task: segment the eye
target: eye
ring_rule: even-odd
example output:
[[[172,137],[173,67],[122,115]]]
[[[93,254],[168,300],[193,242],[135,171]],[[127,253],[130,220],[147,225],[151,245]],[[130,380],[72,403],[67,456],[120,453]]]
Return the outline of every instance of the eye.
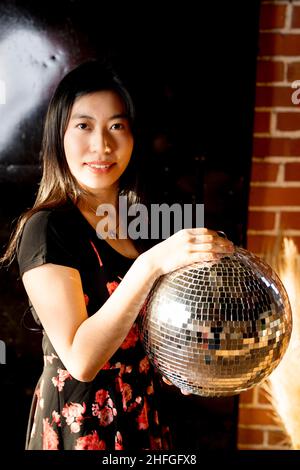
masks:
[[[125,129],[125,125],[124,124],[119,122],[120,123],[114,123],[111,127],[112,130],[123,130]]]
[[[80,130],[84,130],[88,128],[88,127],[87,123],[80,123],[76,125],[76,128],[79,128]]]

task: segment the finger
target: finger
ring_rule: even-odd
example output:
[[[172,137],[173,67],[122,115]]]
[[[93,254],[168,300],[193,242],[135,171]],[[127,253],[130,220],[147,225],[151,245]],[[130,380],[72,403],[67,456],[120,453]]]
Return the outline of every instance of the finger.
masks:
[[[192,252],[209,253],[230,253],[234,252],[234,247],[232,243],[221,244],[217,243],[193,243],[190,248],[191,253]]]
[[[221,237],[216,234],[194,234],[190,239],[191,243],[199,243],[197,244],[204,243],[209,243],[218,244],[226,246],[233,246],[232,242],[226,238]]]
[[[217,232],[215,232],[213,231],[203,227],[198,227],[194,228],[190,228],[185,230],[191,235],[212,235]]]
[[[227,234],[226,236],[225,232],[219,230],[216,232],[218,236],[222,238],[227,239]]]
[[[174,384],[163,376],[162,379],[167,385],[172,385]]]
[[[206,252],[202,253],[197,251],[190,254],[190,260],[188,264],[198,263],[204,262],[202,263],[211,262],[217,262],[221,260],[227,254],[221,253],[212,253]]]
[[[180,390],[182,394],[188,396],[186,395],[191,395],[191,393],[183,389],[180,389]]]
[[[203,242],[205,239],[205,237],[208,237],[206,241],[208,241],[214,239],[219,239],[224,240],[222,241],[228,240],[227,235],[222,231],[216,231],[205,228],[191,228],[186,231],[191,235],[193,235],[199,237],[203,237]]]

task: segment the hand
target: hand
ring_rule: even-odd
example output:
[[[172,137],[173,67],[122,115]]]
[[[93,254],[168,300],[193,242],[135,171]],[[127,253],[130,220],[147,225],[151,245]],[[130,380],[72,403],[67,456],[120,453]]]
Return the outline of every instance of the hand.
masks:
[[[163,376],[162,375],[162,380],[168,385],[173,386],[174,384]],[[190,395],[190,393],[182,389],[180,389],[180,390],[182,394],[188,396],[186,395]]]
[[[197,262],[206,261],[212,261],[221,259],[224,255],[234,253],[234,244],[226,238],[219,236],[217,232],[203,228],[193,228],[191,229],[183,229],[158,244],[146,252],[147,256],[150,257],[150,261],[157,271],[159,275],[162,275],[180,268]]]

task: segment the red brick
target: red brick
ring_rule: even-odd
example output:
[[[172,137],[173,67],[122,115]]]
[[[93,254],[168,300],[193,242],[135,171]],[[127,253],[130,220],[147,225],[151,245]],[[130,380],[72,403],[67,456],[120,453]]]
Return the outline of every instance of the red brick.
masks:
[[[271,116],[270,112],[257,112],[255,113],[254,126],[254,132],[269,132],[270,130],[270,116]]]
[[[292,20],[291,24],[292,28],[300,28],[300,7],[298,6],[293,6],[292,19]]]
[[[266,391],[260,387],[258,387],[258,402],[261,404],[271,405],[270,400]]]
[[[238,441],[239,445],[262,444],[263,443],[264,435],[262,431],[255,429],[239,428],[238,435]]]
[[[248,390],[244,392],[243,392],[240,394],[240,398],[239,403],[242,404],[249,404],[253,403],[254,397],[254,392],[253,394],[254,389],[252,388]]]
[[[272,414],[272,411],[268,410],[261,409],[255,408],[240,408],[239,411],[239,423],[245,425],[272,425],[276,424]]]
[[[239,428],[238,433],[238,443],[241,444],[262,444],[263,442],[264,435],[262,431],[260,430],[255,429]]]
[[[272,56],[276,55],[291,56],[298,56],[300,48],[300,34],[291,34],[271,33],[265,32],[267,33],[260,33],[259,44],[259,56]]]
[[[282,212],[281,215],[281,226],[283,230],[288,230],[286,229],[293,230],[300,230],[300,212]]]
[[[300,113],[297,112],[293,113],[285,112],[287,113],[277,113],[277,122],[276,127],[278,130],[287,131],[291,131],[300,130]]]
[[[300,139],[278,138],[259,137],[255,137],[253,143],[253,156],[257,157],[274,156],[300,156]]]
[[[289,64],[288,63],[287,73],[287,77],[288,81],[292,82],[296,80],[300,80],[300,62],[293,62]]]
[[[274,236],[256,235],[248,235],[247,238],[247,249],[252,252],[254,253],[261,254],[268,254],[272,252],[275,244],[276,242],[276,237]]]
[[[260,162],[253,162],[252,164],[251,181],[261,181],[272,182],[276,181],[277,176],[279,168],[279,164]]]
[[[273,230],[275,226],[275,212],[257,211],[249,211],[248,216],[248,229],[255,230]]]
[[[286,5],[279,5],[265,4],[261,4],[260,23],[260,29],[266,29],[283,28],[285,24]]]
[[[300,163],[286,163],[285,168],[285,180],[288,181],[299,181],[300,183]]]
[[[268,444],[271,445],[286,445],[290,443],[290,440],[283,430],[279,429],[278,431],[269,431],[268,434]]]
[[[250,191],[250,199],[249,206],[284,206],[286,205],[291,206],[296,205],[300,205],[300,188],[290,187],[252,187]]]
[[[263,82],[267,83],[269,82],[284,81],[284,66],[283,62],[275,61],[258,60],[257,65],[257,73],[256,78],[257,82]]]
[[[271,86],[257,85],[256,88],[256,98],[255,96],[256,107],[264,107],[285,106],[294,106],[292,102],[292,95],[295,90],[290,86]]]

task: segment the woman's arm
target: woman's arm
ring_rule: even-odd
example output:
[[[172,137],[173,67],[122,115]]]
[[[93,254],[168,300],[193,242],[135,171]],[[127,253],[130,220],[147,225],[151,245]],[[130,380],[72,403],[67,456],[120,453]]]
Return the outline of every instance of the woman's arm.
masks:
[[[141,255],[137,258],[117,288],[100,309],[89,318],[86,309],[80,275],[76,269],[52,264],[46,264],[32,269],[24,273],[23,278],[24,285],[28,295],[54,348],[67,369],[74,378],[81,381],[91,381],[102,367],[110,358],[123,342],[136,318],[156,278],[163,274],[198,261],[218,258],[223,253],[232,252],[233,248],[232,243],[219,237],[213,232],[203,229],[185,229],[178,232]]]

